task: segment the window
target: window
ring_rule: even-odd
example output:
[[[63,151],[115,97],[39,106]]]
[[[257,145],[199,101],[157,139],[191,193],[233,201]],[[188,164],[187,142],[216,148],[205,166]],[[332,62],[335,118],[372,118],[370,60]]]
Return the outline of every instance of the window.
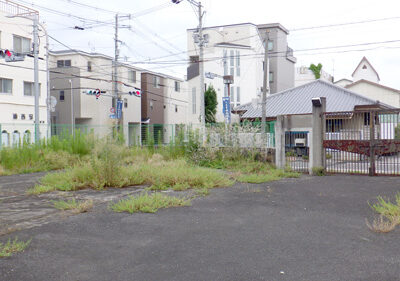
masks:
[[[223,63],[224,71],[224,75],[228,75],[228,69],[227,54],[227,50],[223,50]]]
[[[179,106],[175,105],[175,110],[176,114],[178,111],[178,107]]]
[[[129,69],[128,76],[129,82],[136,83],[136,71],[130,70]]]
[[[25,120],[26,119],[26,115],[25,114],[21,114],[21,120]]]
[[[175,90],[176,92],[180,92],[180,83],[177,81],[175,81]]]
[[[30,143],[31,141],[31,132],[28,130],[27,129],[24,133],[23,141],[26,143]]]
[[[269,82],[272,83],[274,82],[274,73],[273,72],[269,72]]]
[[[87,63],[87,70],[88,72],[92,72],[92,63],[93,62],[89,61]]]
[[[150,110],[153,110],[153,102],[154,101],[150,100]]]
[[[326,120],[326,132],[341,132],[339,131],[343,129],[343,120],[341,119],[332,119],[330,120]]]
[[[230,52],[230,75],[234,76],[234,60],[235,62],[234,57],[234,52],[232,49]]]
[[[1,145],[4,146],[8,146],[9,144],[9,133],[5,130],[3,130],[1,136]]]
[[[31,40],[28,38],[23,37],[15,35],[13,37],[13,51],[17,53],[30,53],[31,51]]]
[[[362,69],[367,69],[367,66],[365,64]]]
[[[160,77],[156,76],[153,76],[153,86],[156,88],[160,88]]]
[[[268,40],[268,51],[273,51],[274,47],[274,41]]]
[[[57,66],[58,68],[67,67],[71,67],[71,60],[57,60]]]
[[[20,141],[20,135],[19,131],[15,130],[13,133],[13,145],[15,146],[19,145]]]
[[[18,114],[17,113],[13,113],[13,118],[14,120],[18,119]]]
[[[0,78],[0,93],[7,93],[12,94],[12,80],[10,79]]]
[[[240,87],[237,87],[236,94],[236,99],[237,103],[240,103],[241,99],[240,101]]]
[[[128,99],[126,98],[124,98],[124,108],[128,108]]]
[[[234,88],[235,87],[231,86],[230,98],[231,102],[234,102]]]
[[[236,51],[236,75],[239,76],[240,76],[240,51]]]
[[[24,81],[24,96],[34,96],[34,83],[32,82],[28,82]],[[39,97],[41,94],[41,85],[39,82]]]
[[[192,88],[192,114],[196,114],[196,88]]]
[[[59,94],[59,99],[60,101],[64,101],[65,99],[65,92],[64,91],[60,91]]]
[[[29,120],[33,120],[33,114],[29,114]]]

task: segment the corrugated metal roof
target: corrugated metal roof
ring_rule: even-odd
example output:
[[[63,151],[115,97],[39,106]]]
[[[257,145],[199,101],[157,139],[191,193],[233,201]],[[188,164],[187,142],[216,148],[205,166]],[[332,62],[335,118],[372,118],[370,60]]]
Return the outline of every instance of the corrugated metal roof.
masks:
[[[312,104],[311,99],[317,97],[326,97],[327,103],[327,112],[346,111],[352,111],[356,105],[369,105],[379,103],[377,101],[367,98],[346,89],[321,80],[317,80],[310,83],[278,93],[272,95],[267,98],[267,117],[276,117],[277,115],[300,114],[312,114]],[[244,104],[239,108],[242,110],[247,108],[247,110],[242,116],[242,118],[261,118],[262,114],[261,107],[261,101],[256,105],[253,103]],[[385,105],[389,108],[393,108],[391,106]]]

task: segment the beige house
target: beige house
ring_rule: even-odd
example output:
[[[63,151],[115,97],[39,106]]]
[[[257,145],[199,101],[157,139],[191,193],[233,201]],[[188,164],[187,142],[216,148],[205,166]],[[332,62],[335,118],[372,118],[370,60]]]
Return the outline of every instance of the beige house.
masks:
[[[63,130],[71,128],[71,124],[74,124],[75,128],[85,130],[93,130],[97,136],[105,136],[111,133],[117,122],[113,117],[117,106],[112,102],[115,95],[113,88],[113,58],[97,53],[88,53],[77,50],[66,50],[64,51],[54,51],[50,53],[50,80],[51,94],[58,102],[51,116],[53,125],[53,134],[58,134]],[[122,115],[121,122],[124,130],[124,137],[128,144],[133,144],[140,141],[141,107],[141,97],[135,93],[141,89],[141,70],[129,65],[118,63],[118,91],[123,101]],[[101,94],[97,96],[89,93],[96,90],[100,90]],[[73,106],[70,105],[73,99]]]

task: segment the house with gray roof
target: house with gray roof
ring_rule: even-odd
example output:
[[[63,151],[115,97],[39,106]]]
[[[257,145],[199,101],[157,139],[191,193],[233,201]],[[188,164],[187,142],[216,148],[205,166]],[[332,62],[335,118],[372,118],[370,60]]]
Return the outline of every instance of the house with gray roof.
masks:
[[[277,115],[311,115],[312,111],[312,106],[311,99],[315,97],[326,97],[327,103],[327,112],[338,112],[345,111],[364,110],[374,108],[378,108],[389,109],[393,107],[365,97],[347,89],[335,85],[322,80],[316,80],[316,81],[271,95],[267,99],[266,112],[267,120],[275,120]],[[251,102],[240,106],[233,109],[233,113],[239,114],[241,120],[248,120],[253,121],[262,117],[261,100],[254,100]]]

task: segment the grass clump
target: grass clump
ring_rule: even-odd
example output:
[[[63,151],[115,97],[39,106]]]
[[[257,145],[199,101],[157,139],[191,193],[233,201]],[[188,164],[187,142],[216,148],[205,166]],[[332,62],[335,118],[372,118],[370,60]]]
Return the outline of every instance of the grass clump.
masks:
[[[153,164],[147,164],[143,165],[140,171],[145,177],[147,183],[151,185],[153,190],[163,190],[171,188],[177,191],[183,191],[192,188],[199,189],[231,186],[234,182],[221,172],[206,168],[193,166],[184,160],[176,160],[172,161],[167,161],[160,163],[156,166]]]
[[[79,202],[74,199],[70,199],[72,200],[63,201],[65,200],[52,201],[53,204],[56,209],[67,211],[65,210],[72,210],[74,214],[75,213],[82,213],[86,212],[92,208],[93,206],[93,202],[92,200],[88,200],[80,202]]]
[[[367,226],[372,230],[378,232],[388,232],[394,229],[398,225],[400,224],[400,192],[395,195],[395,203],[392,203],[389,199],[385,200],[383,197],[379,196],[377,198],[378,202],[369,206],[373,209],[373,210],[380,215],[379,219],[375,219],[371,225],[367,220]]]
[[[313,167],[312,170],[312,174],[315,176],[325,176],[326,174],[325,169],[322,167]]]
[[[7,243],[3,244],[4,243],[0,243],[0,258],[6,257],[10,257],[11,256],[15,253],[21,252],[25,250],[28,246],[30,244],[31,240],[26,241],[28,242],[18,241],[18,237],[13,240],[9,239]]]
[[[283,178],[296,178],[301,177],[299,173],[292,172],[288,172],[283,170],[274,169],[270,169],[270,170],[263,173],[244,174],[240,174],[237,178],[238,181],[242,182],[259,184],[260,183],[264,183],[266,182],[279,180]]]
[[[116,212],[127,212],[132,214],[137,212],[148,213],[153,213],[157,212],[160,208],[166,208],[184,206],[191,206],[191,201],[187,198],[180,198],[172,196],[169,196],[158,193],[154,193],[150,195],[146,193],[143,193],[138,196],[130,196],[126,199],[123,199],[116,203],[111,205],[111,209]]]

